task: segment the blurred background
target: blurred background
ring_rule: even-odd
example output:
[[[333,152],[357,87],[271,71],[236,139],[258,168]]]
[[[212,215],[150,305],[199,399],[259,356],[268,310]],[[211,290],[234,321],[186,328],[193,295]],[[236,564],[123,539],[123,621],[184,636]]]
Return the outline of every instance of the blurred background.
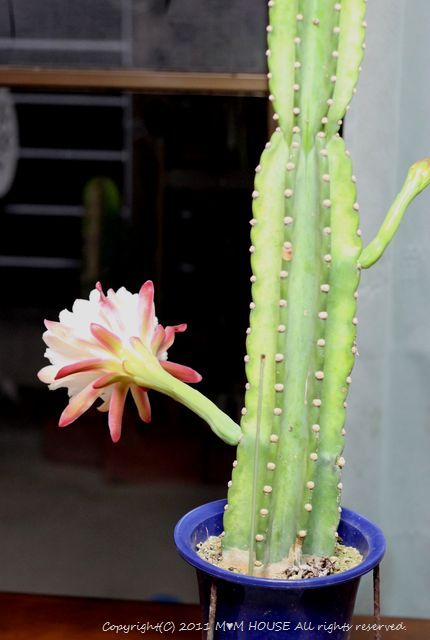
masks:
[[[265,3],[258,0],[77,0],[0,0],[0,149],[0,497],[0,591],[7,591],[192,602],[198,599],[192,570],[176,555],[172,539],[174,525],[183,513],[203,502],[225,496],[234,451],[218,441],[201,420],[168,399],[152,394],[153,423],[144,426],[130,402],[120,443],[111,445],[105,417],[93,409],[66,430],[55,427],[66,400],[65,390],[50,394],[35,376],[44,363],[43,318],[57,319],[59,311],[89,292],[99,278],[105,288],[124,286],[135,292],[147,277],[155,281],[157,314],[162,324],[189,323],[188,331],[177,338],[171,355],[204,374],[200,388],[235,419],[239,419],[244,387],[243,352],[249,300],[249,237],[250,198],[255,165],[272,126],[265,85]],[[425,194],[414,207],[384,261],[363,277],[359,309],[359,359],[354,373],[348,422],[344,503],[375,520],[385,530],[389,549],[383,565],[383,612],[388,615],[428,617],[430,521],[428,502],[429,398],[430,347],[427,340],[430,270],[427,257],[430,237],[429,196]],[[412,160],[430,154],[429,95],[425,76],[430,8],[423,0],[414,0],[415,14],[406,11],[406,0],[379,0],[369,6],[367,55],[357,96],[345,122],[345,136],[356,165],[365,242],[373,237]],[[359,612],[371,611],[371,585],[365,582],[359,597]]]

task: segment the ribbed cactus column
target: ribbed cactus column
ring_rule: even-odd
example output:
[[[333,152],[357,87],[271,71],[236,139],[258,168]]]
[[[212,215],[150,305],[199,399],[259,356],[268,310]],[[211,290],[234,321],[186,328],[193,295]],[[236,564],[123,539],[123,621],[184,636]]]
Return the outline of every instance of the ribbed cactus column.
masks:
[[[273,565],[299,554],[303,544],[324,555],[333,553],[339,514],[339,467],[343,445],[344,404],[355,336],[355,292],[358,280],[357,260],[362,247],[357,232],[357,215],[350,163],[341,139],[336,135],[355,84],[362,55],[364,1],[354,0],[341,4],[330,0],[271,0],[268,51],[270,97],[279,126],[257,169],[251,238],[253,278],[250,331],[247,341],[247,388],[242,426],[245,435],[239,446],[229,493],[225,522],[224,553],[251,556],[256,562]],[[347,38],[353,43],[352,50],[342,56]],[[252,468],[258,460],[258,474],[252,479]]]

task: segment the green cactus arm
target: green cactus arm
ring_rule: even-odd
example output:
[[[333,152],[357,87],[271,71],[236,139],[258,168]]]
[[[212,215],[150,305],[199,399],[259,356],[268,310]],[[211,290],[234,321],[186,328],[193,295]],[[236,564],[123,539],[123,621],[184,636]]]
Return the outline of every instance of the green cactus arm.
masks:
[[[319,191],[318,151],[315,145],[309,154],[302,148],[299,153],[295,173],[294,216],[292,246],[293,254],[289,269],[288,320],[282,352],[286,354],[286,370],[284,376],[284,390],[281,395],[282,425],[276,460],[277,467],[273,479],[273,504],[272,508],[269,563],[275,563],[287,558],[293,549],[297,535],[297,520],[304,509],[303,492],[305,487],[310,430],[307,397],[307,390],[313,383],[315,372],[312,362],[315,355],[320,293],[319,284],[323,280],[325,262],[321,253],[321,241],[323,236],[319,211],[320,204]]]
[[[330,102],[330,107],[327,115],[328,121],[326,132],[329,138],[339,130],[340,122],[344,116],[354,92],[360,70],[360,66],[364,53],[364,45],[366,24],[364,20],[366,9],[366,0],[343,0],[336,5],[340,16],[339,24],[333,28],[338,35],[338,44],[334,53],[337,57],[337,65],[332,80],[334,87]]]
[[[357,258],[361,250],[361,240],[358,231],[358,220],[355,185],[353,181],[351,162],[346,154],[344,142],[340,137],[333,137],[327,146],[330,179],[331,241],[331,254],[329,282],[326,305],[327,315],[323,349],[324,353],[324,378],[321,384],[321,407],[319,423],[317,455],[312,504],[307,535],[304,544],[304,552],[328,557],[334,553],[337,526],[339,521],[340,489],[340,472],[344,462],[341,456],[344,444],[345,403],[350,381],[349,376],[354,363],[354,343],[356,332],[356,301],[355,294],[359,281],[359,271],[357,267]]]
[[[376,236],[362,252],[359,257],[358,261],[361,268],[369,268],[379,260],[394,236],[408,207],[415,197],[430,184],[430,157],[414,163],[409,170],[404,184],[400,192],[395,199],[386,216]]]
[[[299,0],[279,1],[272,0],[269,4],[269,11],[270,23],[268,27],[268,47],[267,52],[269,67],[268,80],[270,96],[275,113],[275,120],[278,120],[281,127],[288,136],[288,142],[291,142],[291,133],[294,117],[293,111],[294,103],[294,94],[295,72],[294,64],[295,58],[295,40],[297,24],[296,17],[299,12]]]
[[[301,130],[303,146],[309,150],[314,144],[314,135],[323,128],[328,107],[328,103],[333,91],[333,85],[332,78],[336,72],[337,60],[336,55],[338,36],[334,30],[339,22],[339,11],[334,10],[337,5],[335,0],[309,0],[301,3],[303,11],[303,20],[298,21],[298,35],[300,40],[296,47],[296,81],[297,85],[295,113],[297,117],[297,123]]]
[[[286,226],[284,215],[286,197],[284,193],[288,184],[285,169],[288,159],[289,150],[281,133],[277,131],[263,153],[256,173],[251,230],[252,300],[247,341],[246,370],[248,380],[242,421],[243,437],[239,445],[228,496],[228,506],[224,518],[225,536],[222,543],[225,552],[234,549],[248,550],[253,547],[250,537],[253,521],[258,528],[257,535],[264,536],[267,519],[264,515],[270,506],[271,494],[265,483],[266,463],[275,457],[279,417],[275,415],[277,367],[283,364],[276,361],[278,334],[277,328],[287,310],[280,307],[280,288],[283,281],[282,264],[283,237]],[[264,550],[259,536],[256,552],[258,559]],[[264,372],[262,381],[261,360],[264,355]],[[259,465],[253,478],[256,458]],[[259,439],[256,438],[259,423]]]

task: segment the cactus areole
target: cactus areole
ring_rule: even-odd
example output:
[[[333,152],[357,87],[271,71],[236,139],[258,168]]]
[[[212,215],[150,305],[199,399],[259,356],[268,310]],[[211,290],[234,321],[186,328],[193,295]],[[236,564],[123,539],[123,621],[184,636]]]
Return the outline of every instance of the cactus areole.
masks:
[[[249,568],[263,564],[267,571],[300,557],[301,552],[321,556],[333,555],[340,514],[346,403],[356,351],[356,302],[361,270],[374,264],[381,256],[393,236],[409,203],[430,181],[430,159],[426,159],[413,165],[376,238],[363,251],[359,223],[359,209],[351,161],[339,130],[356,86],[365,45],[365,0],[270,0],[267,53],[269,90],[277,128],[262,155],[256,171],[251,230],[252,299],[245,360],[248,383],[241,425],[243,433],[233,470],[224,522],[223,554],[231,561]]]

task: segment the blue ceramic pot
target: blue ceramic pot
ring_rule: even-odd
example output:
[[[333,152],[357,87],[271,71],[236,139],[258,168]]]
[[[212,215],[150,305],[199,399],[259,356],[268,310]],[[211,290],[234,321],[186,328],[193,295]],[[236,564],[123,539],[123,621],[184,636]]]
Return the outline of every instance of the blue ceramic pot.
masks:
[[[194,509],[180,520],[175,529],[175,542],[181,556],[197,570],[201,601],[203,624],[207,626],[208,620],[211,585],[216,583],[217,595],[214,639],[293,640],[346,640],[349,636],[351,619],[360,578],[378,565],[385,552],[385,539],[379,528],[359,514],[344,508],[338,531],[344,544],[357,548],[365,559],[359,566],[337,575],[306,580],[282,580],[259,578],[233,573],[216,567],[201,559],[195,552],[196,545],[211,535],[219,535],[222,531],[222,523],[225,500],[219,500]]]

